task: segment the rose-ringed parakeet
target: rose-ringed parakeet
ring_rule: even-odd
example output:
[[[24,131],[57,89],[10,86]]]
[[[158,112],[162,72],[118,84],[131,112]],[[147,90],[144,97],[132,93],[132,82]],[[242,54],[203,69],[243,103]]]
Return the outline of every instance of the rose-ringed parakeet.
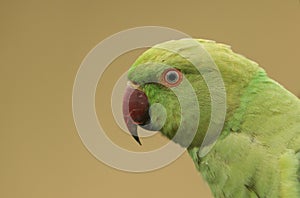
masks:
[[[179,144],[187,149],[197,169],[209,185],[213,195],[217,198],[263,197],[274,198],[300,198],[300,100],[275,81],[269,78],[264,70],[256,63],[232,51],[229,46],[212,41],[197,39],[183,39],[166,42],[153,47],[142,54],[131,67],[128,73],[129,84],[125,93],[123,104],[124,118],[128,128],[134,138],[140,143],[137,131],[137,126],[144,127],[150,130],[159,130],[163,135]],[[207,59],[205,53],[195,54],[194,44],[186,44],[192,40],[202,46],[218,68],[223,81],[226,95],[226,105],[224,121],[220,135],[216,138],[208,152],[201,156],[201,145],[204,141],[212,116],[212,101],[211,92],[202,74],[213,72],[213,70],[207,68],[204,61],[201,69],[202,73],[186,58],[175,52],[183,52],[187,57],[191,56],[197,59]],[[185,80],[189,82],[197,99],[195,108],[199,108],[200,115],[198,120],[193,110],[186,110],[182,116],[183,109],[174,91]],[[181,90],[187,109],[192,97],[190,90]],[[183,115],[186,117],[182,135],[174,139],[177,131],[181,124]],[[150,109],[151,105],[160,103],[164,108],[164,114],[160,108]],[[191,130],[196,130],[191,141],[187,141]],[[173,51],[167,50],[160,46],[168,45]],[[218,95],[218,87],[214,90]],[[195,105],[191,101],[190,106]]]

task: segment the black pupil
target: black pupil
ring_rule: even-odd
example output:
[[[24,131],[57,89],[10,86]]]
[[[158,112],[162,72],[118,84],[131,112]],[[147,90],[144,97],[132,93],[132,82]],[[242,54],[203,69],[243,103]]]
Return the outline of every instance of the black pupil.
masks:
[[[173,83],[177,81],[178,78],[177,73],[173,72],[170,72],[167,76],[167,80],[170,82],[174,82]]]

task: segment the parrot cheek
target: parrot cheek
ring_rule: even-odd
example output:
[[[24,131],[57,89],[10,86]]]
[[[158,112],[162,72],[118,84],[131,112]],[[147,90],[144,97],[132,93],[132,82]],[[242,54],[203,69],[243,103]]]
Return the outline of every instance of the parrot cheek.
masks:
[[[149,112],[149,104],[148,99],[144,92],[141,91],[130,86],[127,86],[124,96],[123,101],[123,117],[129,131],[136,141],[140,144],[141,144],[137,133],[137,125],[143,125],[147,124],[150,120]]]

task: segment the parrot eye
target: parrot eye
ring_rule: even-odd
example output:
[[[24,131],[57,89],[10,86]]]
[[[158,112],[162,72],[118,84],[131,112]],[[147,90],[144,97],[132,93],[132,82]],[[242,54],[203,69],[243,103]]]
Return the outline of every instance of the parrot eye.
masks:
[[[173,87],[178,85],[182,80],[182,73],[176,69],[167,69],[163,74],[163,79],[162,79],[164,84],[169,87]]]

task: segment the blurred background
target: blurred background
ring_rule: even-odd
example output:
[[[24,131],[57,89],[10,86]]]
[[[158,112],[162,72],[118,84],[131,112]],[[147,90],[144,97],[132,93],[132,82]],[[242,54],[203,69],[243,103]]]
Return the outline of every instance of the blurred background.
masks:
[[[105,165],[94,158],[82,144],[75,127],[72,115],[72,88],[76,73],[83,59],[94,46],[107,37],[122,30],[138,26],[151,25],[164,26],[180,30],[194,37],[210,39],[231,45],[233,50],[257,62],[267,71],[269,75],[295,94],[300,95],[299,61],[300,31],[300,4],[298,0],[289,0],[285,1],[275,0],[241,2],[236,0],[223,1],[121,1],[112,0],[108,1],[59,0],[34,0],[22,1],[0,1],[0,44],[0,88],[1,92],[0,103],[0,197],[14,198],[21,197],[27,198],[78,197],[175,197],[190,196],[207,198],[211,197],[209,189],[196,170],[189,156],[185,154],[168,166],[158,170],[146,173],[130,173],[116,170]],[[141,148],[128,136],[120,131],[113,118],[109,107],[111,90],[119,77],[124,73],[143,50],[136,50],[122,56],[112,63],[99,83],[96,98],[96,104],[98,116],[106,131],[112,131],[108,135],[120,146],[127,146],[134,150],[151,149],[151,146]],[[152,142],[163,143],[167,140],[156,134]]]

